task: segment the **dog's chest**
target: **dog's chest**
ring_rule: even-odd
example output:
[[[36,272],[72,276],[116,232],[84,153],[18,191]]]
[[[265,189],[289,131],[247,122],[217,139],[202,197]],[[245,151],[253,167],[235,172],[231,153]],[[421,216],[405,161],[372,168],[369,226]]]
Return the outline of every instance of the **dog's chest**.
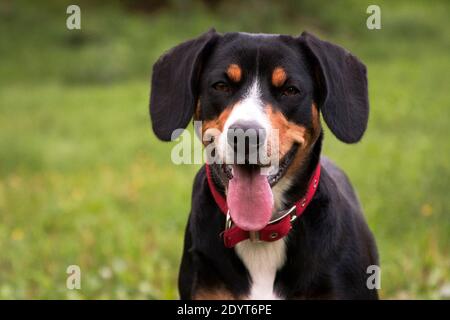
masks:
[[[286,245],[284,239],[281,239],[273,242],[252,242],[248,240],[242,242],[236,245],[235,251],[246,267],[251,277],[251,286],[248,298],[258,300],[283,299],[278,294],[274,292],[274,282],[277,271],[284,265],[286,258]]]

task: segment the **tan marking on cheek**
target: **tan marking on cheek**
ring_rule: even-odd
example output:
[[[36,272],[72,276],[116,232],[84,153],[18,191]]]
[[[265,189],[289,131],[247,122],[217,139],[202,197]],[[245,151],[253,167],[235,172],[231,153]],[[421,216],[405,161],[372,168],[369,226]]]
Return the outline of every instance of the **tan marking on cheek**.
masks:
[[[226,72],[230,80],[234,82],[238,82],[241,80],[242,76],[242,71],[240,67],[236,64],[230,64]]]
[[[299,170],[309,152],[312,145],[314,144],[318,137],[320,132],[320,120],[317,107],[313,104],[312,109],[312,121],[313,125],[312,128],[308,128],[289,121],[285,117],[281,112],[275,110],[269,105],[267,109],[267,112],[272,128],[277,129],[279,136],[279,159],[281,160],[292,147],[296,143],[300,145],[295,156],[286,173],[286,176],[290,176]]]
[[[272,130],[272,134],[278,134],[278,139],[274,140],[272,136],[269,141],[278,141],[279,145],[278,149],[280,158],[286,151],[289,147],[289,143],[283,138],[287,135],[286,134],[288,127],[287,121],[284,116],[283,116],[278,112],[274,112],[271,106],[268,106],[267,113],[269,120],[271,124],[271,128],[277,130],[277,132]],[[272,152],[270,149],[269,151],[270,155]],[[269,144],[269,148],[272,146]]]
[[[294,143],[300,144],[301,148],[305,145],[307,133],[307,129],[304,127],[296,124],[292,122],[288,121],[282,113],[278,111],[274,111],[272,107],[268,106],[267,112],[269,119],[272,128],[278,130],[279,151],[279,155],[280,159],[291,149]]]
[[[295,174],[303,164],[303,163],[311,148],[317,140],[319,136],[321,131],[320,120],[320,114],[314,102],[311,107],[312,117],[312,128],[307,131],[306,139],[306,143],[304,147],[300,148],[297,152],[294,159],[286,172],[286,176],[291,176]]]
[[[286,72],[285,71],[282,67],[278,67],[276,68],[275,68],[272,74],[272,84],[276,87],[281,87],[285,82],[287,78]]]
[[[203,122],[202,127],[202,137],[204,136],[206,131],[209,129],[216,129],[222,132],[223,130],[224,125],[232,111],[233,107],[227,107],[217,118]],[[210,143],[212,141],[203,141],[203,139],[202,138],[202,142],[206,145]]]
[[[301,126],[292,123],[288,123],[290,124],[289,127],[287,134],[289,138],[290,138],[295,142],[303,146],[305,145],[305,137],[307,133],[305,132],[307,131],[305,127]]]

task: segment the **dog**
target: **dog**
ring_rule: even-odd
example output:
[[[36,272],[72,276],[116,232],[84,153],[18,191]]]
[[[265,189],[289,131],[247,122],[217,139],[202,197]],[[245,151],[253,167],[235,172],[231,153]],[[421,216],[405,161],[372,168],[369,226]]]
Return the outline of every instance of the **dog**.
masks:
[[[219,34],[213,28],[198,37],[180,44],[162,55],[153,67],[149,110],[153,131],[160,140],[169,141],[177,138],[176,129],[187,127],[191,120],[202,122],[198,133],[204,145],[218,161],[205,164],[198,172],[193,183],[192,206],[185,232],[183,255],[179,271],[178,287],[181,299],[378,299],[378,292],[367,285],[369,266],[378,265],[378,255],[375,240],[364,218],[360,204],[349,180],[342,170],[321,154],[323,134],[320,116],[338,139],[346,143],[358,143],[367,128],[369,109],[366,67],[359,59],[341,47],[304,32],[298,37],[268,34],[232,33]],[[257,139],[244,139],[243,163],[230,162],[226,152],[237,150],[229,134],[235,130],[255,130]],[[269,164],[248,162],[251,147],[269,156]],[[269,142],[278,134],[278,148],[271,148]],[[271,167],[272,173],[263,174],[261,169]],[[278,166],[270,165],[276,157]],[[205,139],[209,130],[214,133]]]

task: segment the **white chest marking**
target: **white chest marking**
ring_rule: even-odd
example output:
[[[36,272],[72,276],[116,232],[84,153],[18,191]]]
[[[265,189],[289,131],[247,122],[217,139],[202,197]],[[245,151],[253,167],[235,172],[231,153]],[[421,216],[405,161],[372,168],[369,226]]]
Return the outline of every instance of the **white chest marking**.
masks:
[[[235,250],[237,254],[243,262],[250,274],[252,282],[249,297],[249,299],[268,300],[275,299],[279,299],[283,298],[278,296],[273,292],[276,273],[283,265],[286,259],[286,247],[284,239],[281,239],[273,242],[252,242],[246,240],[236,245]]]

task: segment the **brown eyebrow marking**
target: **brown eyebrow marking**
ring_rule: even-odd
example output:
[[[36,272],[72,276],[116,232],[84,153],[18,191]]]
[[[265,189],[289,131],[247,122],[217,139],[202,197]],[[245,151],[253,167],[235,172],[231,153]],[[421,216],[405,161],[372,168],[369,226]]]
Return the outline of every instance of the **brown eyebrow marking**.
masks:
[[[287,75],[285,71],[282,67],[276,67],[273,72],[272,75],[272,84],[276,87],[280,87],[283,85],[287,78]]]
[[[241,80],[242,76],[242,71],[240,67],[236,64],[230,64],[226,72],[230,80],[234,82],[238,82]]]

